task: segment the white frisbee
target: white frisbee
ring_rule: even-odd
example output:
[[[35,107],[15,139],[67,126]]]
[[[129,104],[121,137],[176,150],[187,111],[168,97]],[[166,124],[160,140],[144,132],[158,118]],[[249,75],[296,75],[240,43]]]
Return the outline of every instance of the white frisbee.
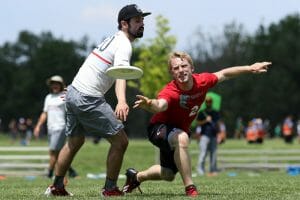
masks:
[[[114,66],[107,69],[106,72],[107,75],[117,79],[127,79],[125,80],[134,79],[139,79],[143,74],[143,70],[137,67],[133,66]]]

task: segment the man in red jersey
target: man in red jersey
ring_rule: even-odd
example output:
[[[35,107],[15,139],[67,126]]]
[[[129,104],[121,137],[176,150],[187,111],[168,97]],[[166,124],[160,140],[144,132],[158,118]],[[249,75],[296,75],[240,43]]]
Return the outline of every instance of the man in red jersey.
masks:
[[[206,94],[210,88],[227,79],[235,77],[242,74],[251,73],[259,74],[267,71],[270,62],[262,62],[247,66],[239,66],[227,68],[214,73],[201,73],[199,74],[193,73],[194,69],[192,58],[187,53],[181,52],[175,52],[170,55],[168,63],[169,71],[173,78],[159,93],[157,99],[151,99],[141,95],[137,95],[137,99],[133,108],[141,108],[156,114],[151,119],[148,128],[148,137],[151,142],[160,149],[160,164],[156,164],[145,170],[139,172],[132,168],[127,169],[126,173],[127,179],[122,191],[129,193],[134,189],[139,186],[141,182],[148,180],[163,180],[170,181],[174,180],[176,174],[179,170],[184,186],[186,195],[194,197],[198,195],[197,189],[193,182],[191,174],[191,160],[188,152],[189,138],[189,131],[191,123],[195,118],[201,105],[205,99]]]

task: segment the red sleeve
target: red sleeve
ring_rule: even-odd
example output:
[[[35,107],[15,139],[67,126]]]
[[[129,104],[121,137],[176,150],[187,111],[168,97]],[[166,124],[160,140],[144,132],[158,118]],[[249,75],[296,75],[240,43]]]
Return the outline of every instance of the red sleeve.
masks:
[[[168,103],[169,104],[171,103],[172,95],[173,97],[172,92],[173,94],[172,83],[171,85],[170,83],[166,85],[158,94],[157,99],[165,99]]]
[[[200,74],[194,74],[194,78],[196,79],[198,84],[202,87],[204,87],[208,89],[214,87],[218,82],[218,78],[215,74],[211,73],[202,73]]]

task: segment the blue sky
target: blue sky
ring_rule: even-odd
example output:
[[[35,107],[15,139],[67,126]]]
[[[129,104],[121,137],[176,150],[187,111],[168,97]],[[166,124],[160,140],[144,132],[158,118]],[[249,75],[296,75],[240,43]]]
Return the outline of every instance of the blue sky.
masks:
[[[145,31],[144,38],[151,38],[155,37],[155,16],[162,15],[169,20],[172,34],[176,36],[178,40],[177,49],[184,50],[187,48],[187,41],[199,27],[204,33],[219,34],[223,29],[224,25],[234,22],[243,24],[246,31],[250,33],[254,32],[260,24],[267,25],[271,23],[277,23],[288,14],[300,13],[300,0],[250,0],[246,1],[242,0],[187,0],[183,1],[169,0],[138,0],[134,1],[116,0],[33,0],[7,0],[1,2],[0,11],[0,45],[7,41],[14,42],[21,30],[27,30],[39,35],[43,31],[51,31],[55,37],[61,37],[67,40],[71,39],[78,40],[85,35],[89,37],[91,42],[98,43],[103,37],[114,33],[117,29],[117,24],[116,20],[119,9],[127,4],[134,3],[138,4],[141,9],[145,11],[151,11],[153,14],[145,18]]]

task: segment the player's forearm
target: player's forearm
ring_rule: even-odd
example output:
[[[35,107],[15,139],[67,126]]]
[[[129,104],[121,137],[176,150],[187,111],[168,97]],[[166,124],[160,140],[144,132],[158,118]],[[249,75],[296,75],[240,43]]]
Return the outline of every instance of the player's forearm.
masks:
[[[118,100],[118,103],[126,103],[126,80],[117,79],[116,81],[115,90],[116,96]]]
[[[40,126],[44,124],[47,118],[47,114],[48,113],[45,112],[41,113],[41,114],[38,121],[36,126],[40,127]]]
[[[248,66],[240,66],[227,68],[215,73],[215,74],[218,78],[219,82],[231,78],[235,77],[242,74],[251,73],[258,74],[267,72],[269,65],[273,64],[270,62],[258,62]]]
[[[219,81],[222,81],[236,77],[243,74],[251,73],[251,67],[247,65],[248,66],[238,66],[226,68],[215,73],[219,79]]]
[[[144,106],[144,109],[150,112],[155,113],[162,112],[166,110],[167,108],[167,103],[165,101],[156,99],[149,99],[146,106]]]

